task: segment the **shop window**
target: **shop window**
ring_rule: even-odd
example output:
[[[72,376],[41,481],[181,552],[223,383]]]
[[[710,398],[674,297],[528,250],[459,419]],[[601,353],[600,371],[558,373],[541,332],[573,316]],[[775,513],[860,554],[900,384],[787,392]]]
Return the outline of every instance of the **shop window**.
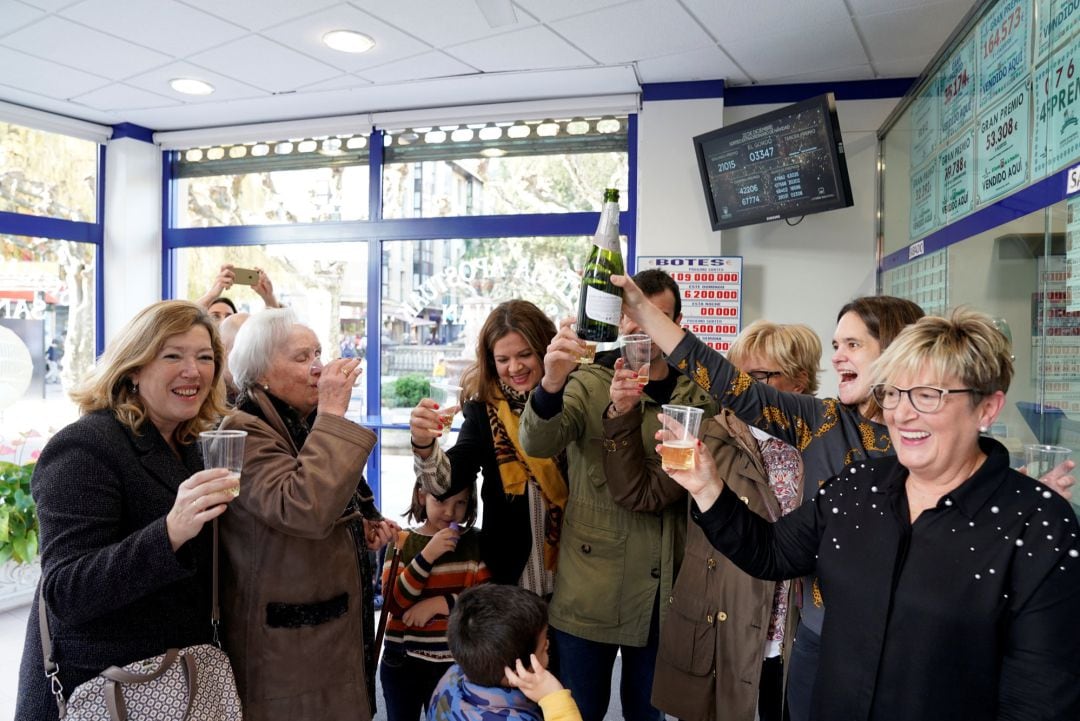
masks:
[[[96,248],[93,244],[0,234],[0,325],[13,331],[29,352],[32,365],[30,386],[21,397],[4,399],[10,404],[0,410],[0,445],[10,450],[0,453],[0,460],[12,460],[12,440],[28,434],[44,437],[77,418],[77,410],[66,394],[85,379],[94,366],[96,354],[95,315]]]
[[[193,299],[203,296],[224,263],[247,268],[262,268],[269,275],[277,301],[295,311],[299,322],[311,327],[322,343],[324,361],[343,356],[365,356],[367,347],[367,242],[350,242],[290,244],[260,246],[216,246],[176,250],[174,254],[177,297]],[[224,294],[234,302],[239,310],[256,313],[264,308],[263,300],[248,286],[235,285]],[[354,391],[350,411],[359,415],[366,414],[365,386],[361,383]]]
[[[628,120],[624,117],[598,118],[495,123],[384,131],[383,207],[385,218],[466,216],[599,211],[604,187],[625,187],[628,164]]]
[[[336,137],[190,149],[178,154],[174,170],[176,194],[176,227],[209,227],[243,225],[266,225],[364,220],[368,219],[368,139],[364,136]]]
[[[77,221],[96,222],[98,180],[98,145],[94,142],[33,129],[0,121],[0,211],[10,212]]]

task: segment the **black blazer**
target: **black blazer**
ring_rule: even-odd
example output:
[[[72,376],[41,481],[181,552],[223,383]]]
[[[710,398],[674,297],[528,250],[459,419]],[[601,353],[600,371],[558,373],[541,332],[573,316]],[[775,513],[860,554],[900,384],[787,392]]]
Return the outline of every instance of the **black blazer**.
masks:
[[[510,496],[505,493],[495,456],[493,438],[485,404],[479,401],[467,401],[462,408],[464,419],[455,444],[446,451],[451,463],[452,487],[460,487],[475,480],[478,473],[482,473],[481,497],[485,508],[481,534],[481,557],[492,573],[492,580],[497,583],[516,585],[523,571],[532,547],[528,500],[526,495]]]
[[[55,656],[65,694],[111,665],[122,665],[164,652],[168,648],[210,642],[212,635],[210,620],[212,531],[211,524],[174,554],[167,536],[165,518],[173,505],[179,484],[203,467],[195,445],[185,447],[178,459],[150,421],[144,424],[141,435],[135,435],[117,421],[111,412],[103,411],[84,416],[57,433],[43,449],[31,481],[40,523],[42,578],[38,588],[47,603]],[[57,709],[44,677],[35,597],[28,624],[21,669],[16,717],[20,721],[57,718]]]

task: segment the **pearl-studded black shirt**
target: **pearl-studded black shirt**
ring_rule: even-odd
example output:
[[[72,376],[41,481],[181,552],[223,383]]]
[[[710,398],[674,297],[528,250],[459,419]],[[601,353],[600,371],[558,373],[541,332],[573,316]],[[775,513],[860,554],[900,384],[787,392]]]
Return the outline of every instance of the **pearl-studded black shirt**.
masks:
[[[1080,550],[1077,519],[1068,503],[1034,479],[1009,469],[1006,449],[991,439],[979,440],[987,459],[974,475],[911,523],[905,488],[907,472],[895,457],[855,462],[827,483],[814,500],[773,524],[750,512],[728,487],[704,514],[694,505],[692,515],[715,546],[749,574],[768,579],[799,577],[815,569],[830,603],[823,630],[821,663],[815,688],[814,718],[826,721],[877,719],[923,721],[935,719],[1080,719]]]

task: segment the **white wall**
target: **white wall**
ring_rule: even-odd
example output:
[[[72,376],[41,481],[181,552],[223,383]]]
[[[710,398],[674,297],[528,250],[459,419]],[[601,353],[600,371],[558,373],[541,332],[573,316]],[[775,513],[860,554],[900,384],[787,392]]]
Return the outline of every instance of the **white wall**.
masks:
[[[105,343],[139,310],[161,298],[161,210],[162,154],[157,146],[130,138],[108,141],[106,155],[106,189],[104,235]]]
[[[721,100],[658,101],[644,103],[639,119],[638,187],[639,193],[637,254],[642,255],[699,254],[743,256],[743,324],[762,318],[780,322],[803,322],[819,333],[824,349],[821,395],[834,395],[837,383],[828,363],[836,313],[843,304],[855,296],[875,293],[876,131],[898,99],[838,102],[838,111],[855,201],[854,207],[804,217],[800,224],[790,228],[783,220],[720,232],[711,231],[691,139],[695,135],[772,110],[779,105],[740,106],[724,109]]]

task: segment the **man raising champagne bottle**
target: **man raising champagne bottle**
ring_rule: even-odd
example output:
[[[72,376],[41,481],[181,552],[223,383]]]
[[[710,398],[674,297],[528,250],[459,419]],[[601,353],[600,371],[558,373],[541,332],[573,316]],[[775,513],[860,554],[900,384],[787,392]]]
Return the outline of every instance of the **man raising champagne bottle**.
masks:
[[[551,635],[560,662],[560,677],[578,702],[584,721],[603,721],[609,703],[611,673],[617,652],[622,651],[621,701],[625,718],[631,721],[657,721],[662,716],[650,703],[660,617],[672,587],[676,559],[685,527],[685,505],[676,502],[659,513],[633,512],[616,504],[606,485],[602,457],[607,451],[599,441],[608,429],[639,428],[645,448],[654,449],[660,406],[667,403],[704,408],[710,416],[717,411],[707,393],[669,367],[659,351],[653,351],[648,382],[634,394],[618,393],[619,405],[609,402],[616,360],[622,361],[618,350],[598,354],[593,365],[578,366],[582,340],[570,329],[572,319],[566,318],[544,356],[544,375],[521,416],[520,442],[530,456],[551,457],[566,449],[569,469],[569,497],[566,504],[553,596],[549,607]],[[681,321],[680,291],[674,280],[660,269],[642,271],[633,277],[644,293],[676,323]],[[624,335],[640,332],[633,320],[621,315],[618,328]]]

